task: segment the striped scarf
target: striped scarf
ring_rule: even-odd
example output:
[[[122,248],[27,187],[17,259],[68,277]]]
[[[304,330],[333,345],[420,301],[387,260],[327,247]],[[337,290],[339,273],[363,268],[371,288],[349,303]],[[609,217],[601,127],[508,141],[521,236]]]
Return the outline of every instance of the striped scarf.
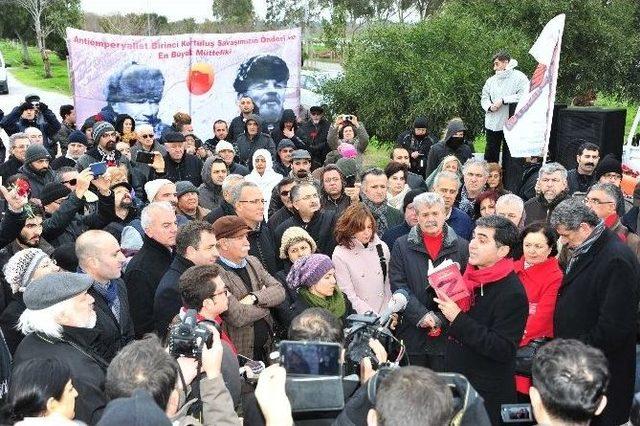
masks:
[[[570,270],[579,256],[582,255],[588,251],[596,240],[601,236],[605,229],[604,221],[600,220],[587,239],[574,249],[570,258],[569,259],[566,269],[565,274],[568,274]]]

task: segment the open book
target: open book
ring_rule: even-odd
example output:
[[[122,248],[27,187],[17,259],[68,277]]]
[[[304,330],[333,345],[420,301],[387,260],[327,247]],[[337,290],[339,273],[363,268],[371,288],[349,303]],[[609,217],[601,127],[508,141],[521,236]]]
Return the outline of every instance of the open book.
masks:
[[[431,286],[439,292],[443,292],[455,302],[462,299],[470,296],[470,292],[467,287],[460,272],[459,264],[447,259],[435,268],[429,259],[428,273],[428,281]]]

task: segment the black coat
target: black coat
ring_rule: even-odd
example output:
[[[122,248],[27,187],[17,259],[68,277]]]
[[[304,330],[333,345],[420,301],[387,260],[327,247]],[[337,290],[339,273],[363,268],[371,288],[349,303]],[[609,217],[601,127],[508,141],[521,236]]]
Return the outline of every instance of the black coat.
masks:
[[[134,329],[133,324],[129,310],[129,304],[126,286],[122,279],[113,280],[117,287],[120,304],[120,311],[119,320],[117,320],[104,297],[92,286],[87,292],[94,298],[94,306],[97,316],[97,320],[95,328],[98,332],[98,337],[93,347],[96,353],[108,362],[110,362],[120,349],[121,349],[134,339]],[[93,286],[101,284],[94,283]]]
[[[124,278],[127,288],[131,316],[133,320],[136,338],[140,338],[146,333],[153,332],[154,328],[153,309],[155,292],[162,278],[172,261],[172,254],[167,248],[144,234],[143,238],[144,242],[139,252],[135,254],[127,266]]]
[[[609,363],[610,375],[610,382],[607,394],[608,402],[604,412],[593,424],[611,425],[625,423],[629,417],[629,412],[634,392],[634,382],[636,365],[635,350],[639,294],[638,282],[639,270],[636,258],[627,246],[613,233],[607,228],[586,253],[578,257],[563,280],[557,298],[554,319],[555,336],[561,338],[574,338],[602,350]]]
[[[248,235],[248,239],[250,243],[250,247],[249,254],[258,258],[269,274],[274,275],[281,269],[279,258],[279,246],[276,246],[273,231],[263,219],[263,221],[258,229],[250,231]]]
[[[90,424],[97,423],[107,402],[104,392],[105,376],[108,364],[90,349],[94,342],[98,337],[98,332],[94,329],[86,329],[63,326],[62,340],[38,334],[32,333],[25,337],[18,347],[14,357],[14,367],[27,360],[39,358],[52,358],[67,363],[70,369],[73,383],[78,392],[78,396],[75,402],[75,419]]]
[[[324,210],[320,210],[315,213],[310,222],[307,223],[302,220],[297,212],[290,218],[277,227],[275,234],[275,239],[276,243],[275,247],[280,248],[283,234],[289,227],[296,226],[305,229],[317,244],[317,252],[331,257],[336,246],[334,234],[336,220],[335,212]]]
[[[517,403],[514,375],[515,371],[515,355],[523,334],[529,310],[528,302],[525,290],[514,271],[504,278],[474,291],[474,303],[469,311],[465,313],[461,312],[449,326],[447,343],[445,349],[445,361],[446,371],[455,372],[465,375],[471,384],[485,400],[485,406],[493,425],[500,424],[500,404]]]
[[[414,134],[414,129],[409,129],[398,136],[396,141],[397,145],[401,146],[408,150],[409,153],[417,152],[421,155],[415,159],[410,156],[410,161],[411,165],[410,170],[416,174],[423,176],[425,176],[425,172],[428,156],[432,146],[436,144],[437,140],[432,136],[428,134],[419,139]]]
[[[429,176],[438,166],[445,157],[449,155],[455,155],[463,165],[467,160],[473,156],[473,151],[468,144],[464,143],[454,150],[446,144],[444,140],[433,145],[430,150],[428,155],[425,176]]]
[[[9,177],[10,177],[18,173],[20,168],[23,166],[23,163],[14,156],[10,155],[6,162],[5,162],[0,165],[0,175],[2,178],[2,184],[7,187]]]
[[[29,165],[25,164],[19,169],[19,173],[23,174],[29,182],[31,187],[30,198],[35,198],[40,199],[42,195],[42,191],[45,185],[55,181],[55,175],[53,171],[49,170],[43,175],[36,174],[34,170]]]
[[[270,135],[265,133],[260,133],[250,140],[248,134],[244,133],[235,139],[235,144],[239,163],[251,170],[253,169],[252,159],[254,154],[257,149],[265,149],[271,153],[272,159],[276,157],[276,147],[274,142]]]
[[[13,299],[9,301],[8,305],[2,312],[0,316],[0,327],[4,336],[7,346],[11,354],[15,353],[18,346],[25,336],[16,328],[20,317],[26,308],[26,306],[23,300],[23,293],[20,292],[13,295]]]
[[[241,135],[245,132],[245,124],[244,117],[241,115],[234,117],[229,125],[229,130],[227,140],[232,143]]]
[[[179,279],[183,272],[187,270],[189,267],[194,266],[194,263],[180,255],[176,255],[172,262],[160,281],[155,293],[153,307],[154,326],[155,330],[162,339],[165,336],[169,325],[173,319],[179,312],[182,305],[182,301],[179,288]]]
[[[221,202],[220,206],[214,209],[204,217],[204,220],[209,222],[213,224],[216,220],[224,216],[231,215],[235,215],[235,210],[233,206],[225,200],[223,199]]]
[[[283,223],[294,215],[292,211],[288,209],[284,206],[283,206],[277,210],[272,214],[269,215],[269,219],[267,223],[272,230],[277,229],[278,226]],[[277,247],[278,251],[279,253],[279,247]]]
[[[198,187],[202,184],[201,171],[202,173],[203,164],[201,160],[196,156],[185,152],[181,161],[179,162],[174,161],[167,153],[164,157],[165,163],[165,169],[164,174],[162,174],[151,171],[152,179],[160,178],[164,178],[173,182],[184,181],[189,181]]]
[[[422,240],[422,235],[419,226],[415,226],[405,235],[398,238],[392,250],[389,267],[389,275],[392,292],[402,288],[410,294],[407,306],[403,314],[402,322],[397,329],[397,334],[399,338],[403,339],[409,355],[420,355],[426,353],[432,355],[442,355],[444,347],[444,337],[428,337],[427,330],[417,327],[418,323],[428,311],[440,312],[433,299],[436,295],[434,290],[427,285],[428,262],[430,258]],[[468,258],[468,242],[457,236],[451,227],[445,225],[446,229],[441,250],[437,258],[432,260],[434,266],[440,265],[446,258],[459,263],[463,272],[466,267]]]
[[[303,140],[304,140],[312,157],[312,161],[314,168],[322,166],[324,163],[326,156],[331,150],[327,142],[327,138],[330,125],[329,121],[323,117],[316,126],[310,119],[300,124],[300,128]]]

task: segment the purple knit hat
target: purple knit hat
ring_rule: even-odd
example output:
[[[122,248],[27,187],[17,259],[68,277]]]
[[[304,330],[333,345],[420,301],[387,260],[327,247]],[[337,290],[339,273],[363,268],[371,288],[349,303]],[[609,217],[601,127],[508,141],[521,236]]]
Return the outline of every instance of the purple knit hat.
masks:
[[[330,270],[334,268],[334,265],[331,259],[327,256],[323,254],[312,254],[310,255],[296,260],[291,269],[287,277],[287,283],[292,290],[294,290],[300,287],[309,287],[319,282],[322,277]]]

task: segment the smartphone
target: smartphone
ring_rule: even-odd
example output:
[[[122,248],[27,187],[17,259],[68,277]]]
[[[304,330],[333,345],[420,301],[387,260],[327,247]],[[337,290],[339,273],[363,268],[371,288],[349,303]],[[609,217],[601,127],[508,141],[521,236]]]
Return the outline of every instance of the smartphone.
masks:
[[[355,186],[356,176],[354,175],[350,175],[345,178],[346,184],[345,182],[345,187],[348,188],[354,188]]]
[[[89,164],[89,167],[94,177],[97,177],[103,175],[107,170],[107,163],[103,161],[104,162],[98,162]]]
[[[135,161],[139,163],[148,164],[152,164],[154,160],[155,154],[151,152],[137,151]]]
[[[531,422],[535,421],[534,418],[531,405],[529,404],[501,404],[501,415],[503,422],[508,423],[512,423]]]
[[[285,368],[287,374],[298,375],[331,376],[341,376],[341,365],[340,361],[341,347],[338,343],[298,341],[281,341],[279,348],[281,365]]]

